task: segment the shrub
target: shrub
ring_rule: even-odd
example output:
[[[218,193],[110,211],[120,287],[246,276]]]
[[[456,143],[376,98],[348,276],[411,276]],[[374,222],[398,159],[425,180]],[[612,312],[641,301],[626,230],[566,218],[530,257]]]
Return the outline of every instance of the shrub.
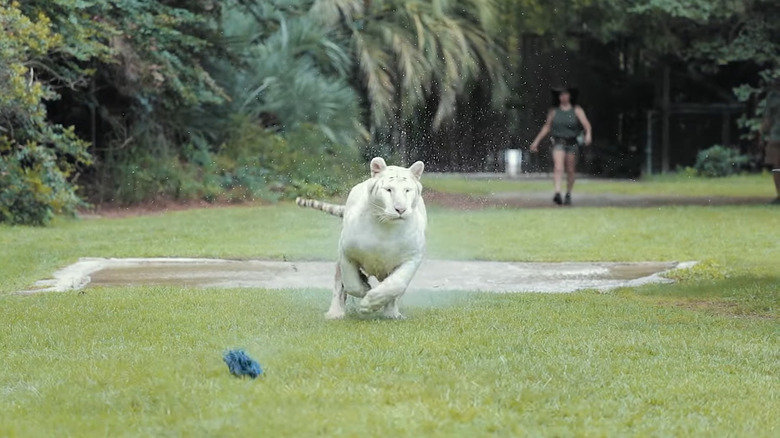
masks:
[[[316,126],[303,124],[291,132],[284,134],[271,131],[246,116],[235,116],[230,122],[230,137],[214,152],[192,146],[180,148],[179,152],[163,147],[153,153],[147,148],[139,148],[123,155],[122,160],[112,164],[111,186],[109,190],[115,202],[129,204],[159,199],[242,202],[260,199],[274,201],[302,196],[323,197],[343,193],[365,174],[365,168],[356,147],[345,146],[335,143]]]
[[[13,224],[44,225],[57,213],[73,214],[77,207],[84,205],[76,193],[77,188],[69,179],[75,169],[75,165],[88,163],[85,144],[76,140],[71,131],[66,130],[59,136],[62,144],[71,146],[75,149],[66,153],[62,148],[48,147],[32,142],[22,145],[11,142],[7,137],[0,137],[0,222]]]
[[[698,153],[694,168],[698,176],[711,177],[723,177],[734,174],[739,172],[740,168],[749,162],[749,157],[742,155],[738,150],[718,145],[715,145]]]
[[[272,132],[244,117],[237,117],[234,121],[233,135],[221,148],[216,158],[218,170],[224,189],[245,199],[262,198],[266,199],[293,198],[297,195],[312,196],[327,196],[345,191],[359,178],[362,160],[357,148],[336,144],[316,126],[304,124],[297,129],[285,135]]]
[[[32,18],[24,15],[19,2],[4,2],[0,7],[3,36],[0,40],[0,133],[0,223],[44,225],[56,213],[72,213],[80,203],[72,180],[78,169],[90,162],[86,143],[78,139],[73,130],[51,122],[47,118],[45,103],[58,97],[48,79],[48,64],[44,59],[51,53],[61,54],[67,51],[67,43],[63,37],[52,30],[51,20],[43,13],[31,14]]]

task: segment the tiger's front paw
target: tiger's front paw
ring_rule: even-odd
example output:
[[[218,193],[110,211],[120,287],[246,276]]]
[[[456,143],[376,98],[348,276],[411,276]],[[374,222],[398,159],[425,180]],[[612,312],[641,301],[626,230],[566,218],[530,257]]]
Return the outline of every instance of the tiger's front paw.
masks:
[[[337,320],[344,319],[345,317],[345,312],[342,310],[329,310],[329,311],[325,313],[325,318],[329,320]]]
[[[382,312],[382,316],[388,319],[401,320],[403,320],[407,318],[396,309],[393,310],[385,310]]]
[[[384,302],[380,299],[376,297],[370,295],[366,295],[360,302],[358,306],[358,311],[365,314],[368,313],[373,313],[378,311],[384,306]]]

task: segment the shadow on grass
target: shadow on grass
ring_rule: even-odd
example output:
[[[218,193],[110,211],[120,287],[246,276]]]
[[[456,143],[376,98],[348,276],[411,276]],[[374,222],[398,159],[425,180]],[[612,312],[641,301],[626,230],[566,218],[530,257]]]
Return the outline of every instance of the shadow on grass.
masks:
[[[631,292],[636,295],[657,300],[664,304],[674,305],[692,309],[736,316],[756,317],[777,319],[780,305],[780,276],[761,276],[739,275],[723,279],[704,279],[684,280],[676,285],[650,285]]]
[[[480,292],[464,291],[410,291],[403,295],[400,306],[401,312],[406,318],[421,310],[439,309],[466,304],[470,299],[480,295]],[[360,299],[352,296],[348,296],[347,303],[347,315],[346,319],[352,321],[381,321],[396,322],[396,320],[388,318],[375,313],[365,314],[361,313],[357,310]]]

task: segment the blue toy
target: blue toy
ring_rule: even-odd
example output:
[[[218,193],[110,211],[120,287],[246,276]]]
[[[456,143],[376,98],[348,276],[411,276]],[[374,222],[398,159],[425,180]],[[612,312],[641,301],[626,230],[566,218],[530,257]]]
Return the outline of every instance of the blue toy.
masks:
[[[253,379],[263,374],[263,371],[259,363],[247,355],[244,351],[239,349],[240,350],[229,350],[223,355],[223,359],[228,366],[231,373],[237,377],[248,376]]]

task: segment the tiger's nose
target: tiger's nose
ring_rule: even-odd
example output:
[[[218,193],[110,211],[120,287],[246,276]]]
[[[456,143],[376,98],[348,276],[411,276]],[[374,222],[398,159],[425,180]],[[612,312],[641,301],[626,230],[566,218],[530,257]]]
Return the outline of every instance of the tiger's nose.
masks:
[[[402,215],[406,210],[406,208],[402,207],[395,207],[396,212],[400,215]]]

